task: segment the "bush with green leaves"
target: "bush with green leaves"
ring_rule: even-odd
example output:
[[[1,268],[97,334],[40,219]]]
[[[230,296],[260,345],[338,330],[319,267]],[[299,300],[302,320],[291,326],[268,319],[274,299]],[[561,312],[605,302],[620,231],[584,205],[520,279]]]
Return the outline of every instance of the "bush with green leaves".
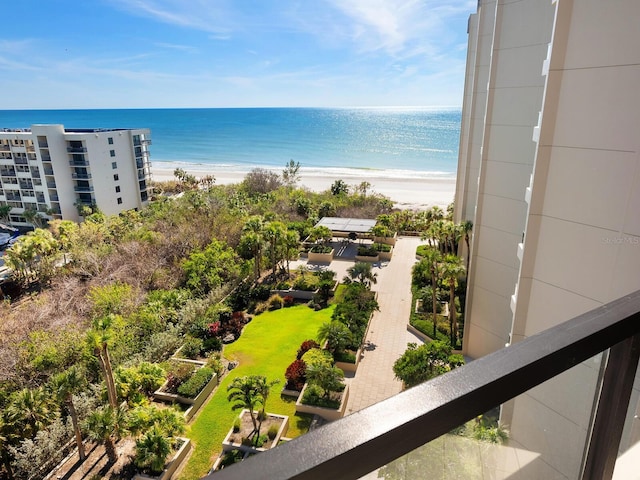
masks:
[[[284,300],[281,295],[275,294],[268,299],[269,310],[275,310],[283,308],[284,304]]]
[[[325,391],[320,387],[316,385],[308,385],[302,398],[301,403],[308,405],[317,406],[327,408],[337,409],[340,405],[340,401],[335,399],[325,397]]]
[[[200,357],[204,351],[204,341],[200,338],[191,337],[187,337],[185,342],[182,347],[180,354],[185,358],[192,359],[196,359]]]
[[[306,364],[307,368],[314,366],[320,365],[329,366],[329,367],[333,365],[333,358],[330,352],[326,350],[321,349],[317,348],[312,348],[302,355],[301,360]]]
[[[449,343],[438,341],[432,341],[432,342],[418,346],[414,343],[410,343],[407,349],[400,358],[398,358],[394,364],[393,368],[396,378],[404,382],[407,387],[411,387],[430,379],[445,373],[459,366],[464,364],[464,358],[458,354],[452,354],[452,349]]]
[[[204,388],[214,375],[213,369],[204,367],[199,369],[185,382],[178,387],[178,394],[184,397],[191,398],[195,398]]]

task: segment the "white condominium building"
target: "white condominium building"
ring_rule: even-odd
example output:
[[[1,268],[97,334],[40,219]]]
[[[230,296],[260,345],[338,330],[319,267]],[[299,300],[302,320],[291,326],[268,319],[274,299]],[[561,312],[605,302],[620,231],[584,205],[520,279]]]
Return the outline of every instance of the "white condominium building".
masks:
[[[150,162],[149,157],[150,131],[146,129],[66,129],[61,125],[34,125],[29,129],[0,129],[0,204],[12,206],[9,216],[10,223],[16,226],[30,225],[24,215],[25,211],[36,211],[44,217],[80,221],[79,206],[96,206],[108,216],[126,210],[139,208],[147,204],[150,176]]]
[[[625,295],[640,289],[640,86],[640,4],[639,0],[481,0],[469,23],[469,43],[456,197],[456,221],[470,220],[474,224],[468,279],[463,352],[476,359]],[[598,383],[602,358],[594,358],[502,406],[501,419],[510,428],[510,444],[530,453],[537,467],[532,478],[579,479],[594,411],[593,399]],[[640,458],[639,382],[637,374],[620,451]]]

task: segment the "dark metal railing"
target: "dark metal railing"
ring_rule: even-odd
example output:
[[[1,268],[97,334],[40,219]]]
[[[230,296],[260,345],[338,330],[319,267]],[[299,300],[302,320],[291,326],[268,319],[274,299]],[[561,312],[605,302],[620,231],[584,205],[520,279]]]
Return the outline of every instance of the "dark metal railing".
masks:
[[[448,432],[462,424],[550,379],[603,351],[610,349],[584,467],[582,479],[611,479],[640,354],[640,291],[638,291],[452,371],[277,447],[206,477],[212,480],[259,478],[286,479],[356,479],[400,457]]]

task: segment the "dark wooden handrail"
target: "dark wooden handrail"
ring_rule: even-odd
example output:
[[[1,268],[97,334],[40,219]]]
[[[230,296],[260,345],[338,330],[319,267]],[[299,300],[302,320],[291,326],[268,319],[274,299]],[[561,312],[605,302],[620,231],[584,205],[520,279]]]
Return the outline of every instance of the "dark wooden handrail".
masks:
[[[390,398],[247,460],[205,477],[212,480],[259,478],[278,479],[356,479],[435,439],[460,425],[550,379],[597,354],[611,348],[591,437],[589,452],[585,457],[583,479],[610,478],[622,433],[622,427],[640,354],[640,290],[542,332]],[[605,389],[614,390],[615,394],[607,396]]]

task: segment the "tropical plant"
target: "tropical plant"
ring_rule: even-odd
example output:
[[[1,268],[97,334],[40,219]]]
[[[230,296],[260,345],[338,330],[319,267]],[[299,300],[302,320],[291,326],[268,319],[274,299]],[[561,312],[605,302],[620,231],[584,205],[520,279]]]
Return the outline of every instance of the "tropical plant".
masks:
[[[438,341],[432,341],[432,342],[418,346],[414,343],[410,343],[407,349],[402,356],[398,358],[394,364],[393,369],[395,376],[404,383],[407,387],[411,387],[442,374],[465,363],[462,355],[452,355],[451,345],[447,343]]]
[[[76,444],[78,449],[80,461],[84,460],[86,455],[84,445],[82,441],[82,434],[79,423],[78,416],[73,399],[73,395],[80,393],[86,386],[86,379],[76,365],[52,377],[49,385],[54,397],[60,406],[67,409],[72,422]]]
[[[351,332],[342,322],[335,320],[331,322],[327,322],[321,325],[318,331],[318,338],[321,343],[326,342],[327,344],[327,349],[333,354],[343,351],[348,346],[352,343],[353,339]]]
[[[471,254],[470,247],[470,235],[473,229],[473,224],[470,220],[466,220],[460,224],[460,228],[462,232],[466,246],[466,269],[467,275],[469,270],[469,263]]]
[[[284,240],[286,237],[286,227],[282,222],[274,221],[273,222],[269,222],[264,230],[264,237],[268,243],[269,247],[269,254],[272,267],[272,272],[275,278],[277,266],[279,262],[284,256]]]
[[[271,387],[279,382],[279,379],[268,383],[266,377],[258,375],[248,375],[250,376],[236,377],[227,387],[228,399],[232,404],[232,410],[247,409],[249,413],[253,426],[253,430],[249,438],[259,439],[260,435],[260,427],[262,422],[260,419],[264,415],[264,411],[269,392]],[[259,408],[259,412],[254,411]]]
[[[441,270],[444,283],[448,286],[450,291],[449,304],[449,322],[451,333],[451,344],[456,345],[458,337],[458,332],[457,315],[455,303],[455,290],[458,284],[459,277],[464,274],[465,268],[460,258],[453,254],[445,255],[444,261],[441,265],[442,270]]]
[[[264,225],[262,217],[258,216],[251,216],[245,223],[242,229],[243,233],[238,247],[240,252],[244,253],[243,258],[253,258],[254,262],[254,277],[257,278],[260,276],[263,251],[265,241],[264,236]]]
[[[282,173],[282,178],[286,186],[290,188],[294,187],[298,181],[300,177],[299,173],[300,167],[300,162],[295,162],[292,158],[286,165]]]
[[[353,280],[363,284],[368,287],[372,284],[375,284],[377,281],[377,273],[373,272],[371,264],[366,262],[356,262],[353,266],[346,270],[348,271],[349,277]]]
[[[339,179],[333,182],[330,188],[331,194],[336,196],[348,194],[349,188],[347,184],[343,181],[343,180]]]
[[[325,399],[329,399],[332,392],[337,392],[343,390],[344,386],[343,380],[344,378],[344,372],[340,369],[332,365],[317,363],[308,365],[306,371],[307,380],[309,384],[318,386],[323,390]]]
[[[56,415],[50,396],[46,393],[42,387],[32,389],[23,389],[11,395],[9,404],[6,411],[9,423],[15,425],[16,429],[20,436],[27,439],[34,438],[38,431],[44,428],[53,421]]]
[[[94,319],[93,328],[87,332],[87,342],[90,348],[97,359],[106,385],[108,400],[112,409],[116,409],[118,404],[117,393],[109,350],[109,345],[112,335],[111,328],[116,318],[112,313],[105,316]]]
[[[234,251],[223,242],[214,239],[204,250],[197,250],[192,253],[187,260],[183,261],[182,266],[186,276],[186,285],[200,295],[204,295],[224,284],[226,282],[235,280],[240,276],[241,270],[238,260]]]
[[[437,289],[439,277],[442,271],[439,266],[442,260],[442,256],[438,250],[434,248],[430,248],[424,252],[424,258],[418,263],[425,265],[430,277],[432,298],[431,297],[432,305],[433,337],[433,339],[436,339],[437,331]]]
[[[163,471],[168,456],[171,452],[171,442],[159,428],[153,427],[144,434],[140,439],[136,440],[136,452],[134,462],[136,466],[142,469],[148,469],[153,474],[158,474]]]
[[[126,432],[126,413],[122,408],[116,407],[106,406],[92,412],[87,418],[84,425],[88,437],[94,441],[104,445],[109,461],[114,463],[117,459],[117,455],[115,447],[115,442],[121,438]]]

